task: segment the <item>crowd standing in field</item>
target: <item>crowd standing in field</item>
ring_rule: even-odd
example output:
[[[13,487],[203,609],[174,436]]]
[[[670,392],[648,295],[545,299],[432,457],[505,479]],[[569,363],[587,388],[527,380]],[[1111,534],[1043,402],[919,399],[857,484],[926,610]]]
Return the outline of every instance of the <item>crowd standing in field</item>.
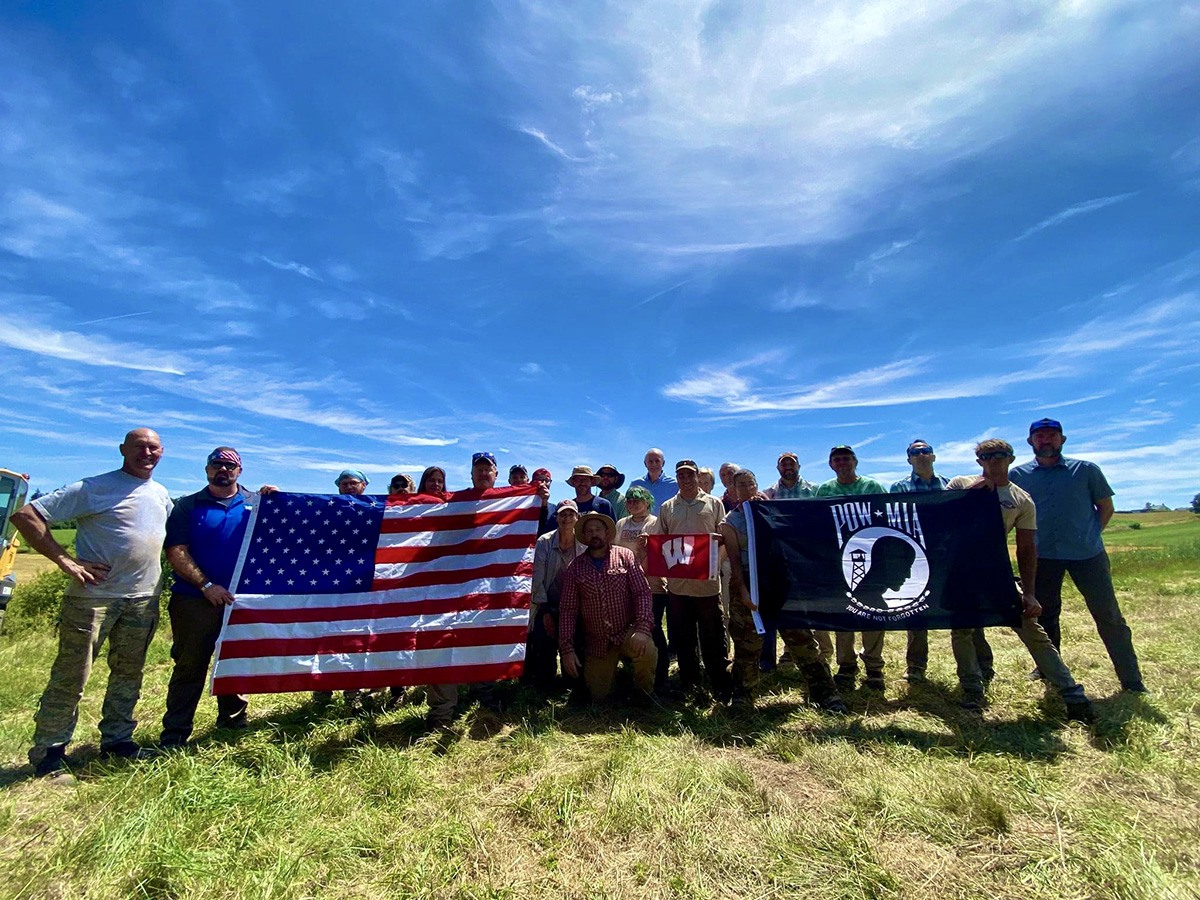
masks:
[[[1101,532],[1113,514],[1112,491],[1098,466],[1061,455],[1066,438],[1059,422],[1040,418],[1028,430],[1035,459],[1014,468],[1014,448],[1002,439],[983,440],[974,449],[983,474],[949,479],[933,471],[937,456],[928,441],[914,440],[906,450],[912,474],[889,487],[857,472],[857,455],[847,444],[832,447],[827,462],[835,477],[815,485],[801,477],[798,454],[785,450],[777,459],[778,480],[761,490],[754,472],[728,461],[714,471],[682,458],[668,475],[663,450],[653,447],[643,456],[646,472],[621,493],[626,477],[612,464],[575,466],[567,480],[576,496],[551,505],[549,469],[511,466],[509,485],[535,485],[541,508],[534,554],[524,683],[545,694],[565,689],[594,702],[611,700],[621,659],[632,668],[632,703],[687,701],[753,707],[761,672],[775,667],[778,636],[804,678],[811,703],[832,715],[848,712],[841,693],[855,688],[860,658],[865,668],[864,690],[884,690],[883,631],[852,633],[789,628],[759,632],[748,582],[747,504],[759,500],[790,500],[910,492],[987,489],[997,492],[1005,530],[1015,534],[1024,619],[1015,631],[1035,662],[1031,678],[1045,680],[1061,694],[1069,719],[1092,723],[1093,707],[1061,656],[1061,589],[1066,574],[1079,587],[1125,692],[1146,692],[1131,635],[1115,594]],[[28,503],[12,520],[30,546],[56,563],[70,579],[60,618],[58,652],[37,711],[30,760],[36,775],[71,781],[66,754],[91,666],[107,640],[110,673],[100,724],[100,754],[139,760],[188,743],[226,608],[237,601],[230,589],[254,494],[241,486],[242,459],[234,447],[218,446],[205,461],[206,487],[174,504],[152,476],[164,450],[156,432],[138,427],[120,443],[121,468],[82,480]],[[162,550],[175,571],[170,603],[173,667],[159,745],[143,748],[132,739],[147,649],[158,622]],[[646,576],[648,535],[710,535],[722,548],[720,575],[704,580]],[[979,710],[995,672],[984,629],[954,629],[949,636],[965,709]],[[416,482],[401,472],[389,483],[389,493],[446,497],[446,471],[431,465]],[[456,685],[428,685],[424,690],[431,727],[452,722],[460,693]],[[925,682],[929,648],[927,632],[907,632],[906,677],[911,684]],[[244,696],[217,698],[217,728],[245,728],[250,704]],[[480,451],[470,460],[473,489],[494,488],[498,473],[494,455]],[[56,543],[49,527],[68,518],[78,521],[75,558]],[[364,494],[369,483],[362,470],[345,469],[334,480],[340,494]],[[493,684],[472,687],[483,705],[499,705]],[[365,691],[343,691],[346,704],[361,707]],[[406,701],[404,688],[393,687],[385,707]],[[330,703],[332,692],[316,692],[317,705]],[[677,678],[670,680],[670,659],[676,659]]]

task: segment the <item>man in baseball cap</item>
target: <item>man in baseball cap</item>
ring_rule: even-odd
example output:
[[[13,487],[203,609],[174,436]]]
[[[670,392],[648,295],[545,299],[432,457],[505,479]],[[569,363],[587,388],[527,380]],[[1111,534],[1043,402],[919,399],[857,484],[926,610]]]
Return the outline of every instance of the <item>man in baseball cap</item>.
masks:
[[[1060,619],[1063,581],[1068,573],[1084,599],[1107,650],[1123,690],[1132,693],[1146,693],[1130,629],[1121,612],[1112,581],[1109,561],[1101,535],[1114,513],[1113,491],[1097,464],[1061,455],[1066,438],[1059,420],[1041,418],[1031,423],[1027,440],[1036,458],[1011,470],[1009,479],[1031,495],[1037,507],[1037,566],[1035,594],[1043,609],[1039,621],[1055,646],[1061,649]]]

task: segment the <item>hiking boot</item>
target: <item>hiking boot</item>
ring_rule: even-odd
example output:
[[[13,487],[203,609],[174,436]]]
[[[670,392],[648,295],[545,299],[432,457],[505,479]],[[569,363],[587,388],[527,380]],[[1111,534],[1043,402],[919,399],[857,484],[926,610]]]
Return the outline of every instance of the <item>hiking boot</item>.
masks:
[[[971,691],[964,692],[959,704],[962,709],[973,712],[981,712],[985,704],[985,698],[983,692]]]
[[[1096,720],[1095,710],[1090,700],[1084,699],[1084,700],[1069,702],[1066,703],[1067,716],[1067,721],[1076,721],[1088,725],[1094,724]]]
[[[161,755],[159,750],[149,747],[143,747],[132,740],[127,740],[106,744],[100,744],[100,754],[104,757],[124,759],[134,761],[145,761],[154,759]]]
[[[58,786],[67,786],[77,784],[77,779],[69,770],[64,746],[54,746],[47,749],[46,755],[34,767],[34,777],[45,779],[47,783]]]
[[[807,681],[810,701],[819,708],[825,711],[836,714],[848,714],[848,708],[840,696],[828,666],[823,660],[818,660],[802,666],[801,670]]]
[[[1130,694],[1148,694],[1149,692],[1143,682],[1139,681],[1122,685],[1122,692]]]
[[[922,684],[927,683],[927,679],[924,670],[909,669],[906,675],[906,681],[911,684]]]
[[[833,680],[838,689],[845,690],[853,689],[857,678],[857,669],[839,669],[837,673],[833,675]]]
[[[884,676],[882,672],[868,672],[863,684],[866,689],[882,692],[886,689],[886,684]]]

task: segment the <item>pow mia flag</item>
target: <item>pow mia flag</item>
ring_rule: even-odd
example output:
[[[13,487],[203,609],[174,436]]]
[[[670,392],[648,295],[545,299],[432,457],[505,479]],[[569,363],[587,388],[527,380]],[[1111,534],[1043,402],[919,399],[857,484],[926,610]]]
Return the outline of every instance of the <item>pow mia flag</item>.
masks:
[[[748,523],[752,593],[767,624],[783,628],[809,628],[841,631],[966,628],[1020,624],[1021,605],[1012,572],[997,495],[988,489],[923,493],[882,494],[812,500],[750,501]]]

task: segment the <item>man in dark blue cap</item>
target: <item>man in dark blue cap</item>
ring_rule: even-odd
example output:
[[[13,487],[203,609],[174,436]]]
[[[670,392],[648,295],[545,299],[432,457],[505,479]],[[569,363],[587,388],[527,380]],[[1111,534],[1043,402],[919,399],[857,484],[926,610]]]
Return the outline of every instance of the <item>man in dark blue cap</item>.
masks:
[[[1121,612],[1114,591],[1109,561],[1100,535],[1114,513],[1113,492],[1100,468],[1091,462],[1064,457],[1061,452],[1066,440],[1060,421],[1043,417],[1030,424],[1028,442],[1035,452],[1035,459],[1011,470],[1010,480],[1031,494],[1037,506],[1038,550],[1035,594],[1043,609],[1039,621],[1056,647],[1061,649],[1060,619],[1064,576],[1068,573],[1084,599],[1106,647],[1123,690],[1133,693],[1146,693],[1130,629]]]

